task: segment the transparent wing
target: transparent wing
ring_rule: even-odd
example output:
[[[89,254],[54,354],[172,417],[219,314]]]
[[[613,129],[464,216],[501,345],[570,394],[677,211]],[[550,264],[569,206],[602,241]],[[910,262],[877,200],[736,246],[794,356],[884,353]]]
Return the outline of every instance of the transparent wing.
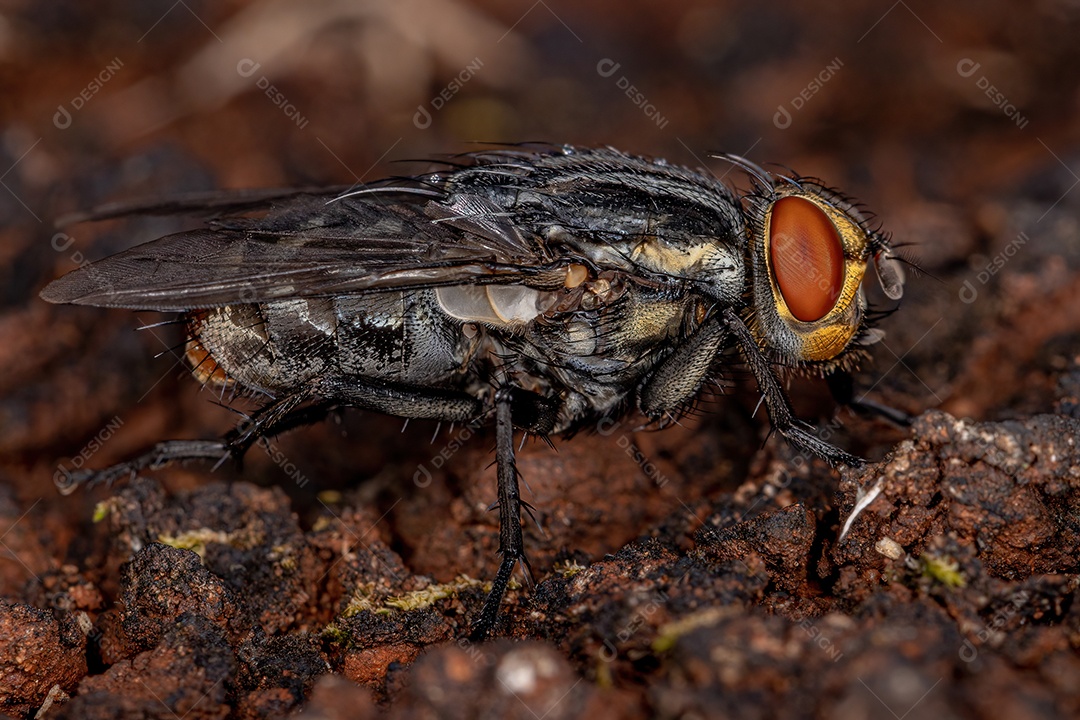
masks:
[[[301,194],[220,201],[219,206],[231,211],[271,208],[261,218],[231,217],[211,221],[206,228],[166,236],[82,267],[49,284],[40,295],[49,302],[170,311],[177,311],[286,298],[351,294],[373,291],[463,284],[524,283],[541,275],[554,262],[537,239],[522,236],[489,201],[479,195],[457,194],[450,198],[438,191],[406,186],[374,188],[342,197]],[[166,206],[168,212],[199,209],[198,200]],[[130,213],[130,208],[94,214],[99,217]],[[135,212],[153,212],[161,206],[138,206]]]

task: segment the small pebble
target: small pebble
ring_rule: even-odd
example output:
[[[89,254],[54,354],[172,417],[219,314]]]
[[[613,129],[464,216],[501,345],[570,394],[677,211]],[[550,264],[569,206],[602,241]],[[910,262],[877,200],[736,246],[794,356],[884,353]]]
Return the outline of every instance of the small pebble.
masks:
[[[900,558],[904,553],[902,546],[894,540],[888,537],[884,537],[875,542],[875,550],[880,554],[895,560]]]

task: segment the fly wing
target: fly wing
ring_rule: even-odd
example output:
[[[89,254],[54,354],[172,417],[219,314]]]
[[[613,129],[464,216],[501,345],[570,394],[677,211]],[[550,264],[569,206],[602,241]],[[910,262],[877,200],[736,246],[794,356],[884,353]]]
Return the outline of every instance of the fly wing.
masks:
[[[352,190],[351,186],[331,186],[315,188],[273,188],[220,190],[171,195],[166,197],[135,199],[104,204],[87,211],[76,212],[60,217],[56,222],[57,226],[62,227],[85,222],[145,215],[162,216],[189,216],[209,219],[241,213],[265,211],[271,210],[275,203],[281,203],[305,196],[324,196],[326,201]]]
[[[212,221],[206,228],[166,236],[82,267],[51,283],[40,294],[49,302],[168,311],[181,311],[294,297],[332,296],[386,290],[469,284],[528,284],[553,262],[538,239],[523,237],[488,200],[479,195],[457,194],[450,196],[418,188],[380,188],[335,198],[306,195],[293,196],[261,218],[235,217]]]

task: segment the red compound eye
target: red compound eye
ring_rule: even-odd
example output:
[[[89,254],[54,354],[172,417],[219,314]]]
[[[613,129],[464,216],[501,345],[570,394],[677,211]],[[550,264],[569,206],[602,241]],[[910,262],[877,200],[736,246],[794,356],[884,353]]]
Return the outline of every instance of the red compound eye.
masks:
[[[802,322],[816,322],[832,311],[843,287],[844,271],[843,247],[837,230],[825,213],[813,203],[800,197],[790,196],[779,199],[774,205],[771,216],[769,246],[773,272],[782,297],[793,316]]]

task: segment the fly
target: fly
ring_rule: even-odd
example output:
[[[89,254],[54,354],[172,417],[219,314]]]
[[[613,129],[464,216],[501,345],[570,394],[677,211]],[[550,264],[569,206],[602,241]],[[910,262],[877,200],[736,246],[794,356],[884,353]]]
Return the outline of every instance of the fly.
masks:
[[[822,440],[795,416],[783,388],[781,373],[798,372],[827,376],[852,368],[881,336],[862,290],[871,264],[887,298],[900,299],[905,276],[887,240],[845,196],[810,178],[771,173],[737,156],[719,156],[746,171],[752,187],[739,194],[708,173],[615,151],[564,146],[479,152],[457,157],[440,172],[347,189],[216,194],[152,205],[103,208],[83,220],[135,213],[213,213],[202,229],[169,235],[82,267],[48,285],[41,294],[45,301],[183,313],[188,335],[186,355],[199,381],[269,399],[245,424],[215,441],[164,441],[138,457],[106,469],[75,473],[73,483],[113,480],[178,460],[240,458],[255,441],[317,419],[342,405],[408,418],[495,425],[501,562],[472,634],[483,638],[493,627],[508,583],[519,562],[527,574],[513,445],[515,429],[541,436],[568,433],[635,412],[657,427],[675,421],[722,370],[721,354],[734,347],[754,376],[775,429],[793,445],[835,464],[858,466],[862,460]]]

